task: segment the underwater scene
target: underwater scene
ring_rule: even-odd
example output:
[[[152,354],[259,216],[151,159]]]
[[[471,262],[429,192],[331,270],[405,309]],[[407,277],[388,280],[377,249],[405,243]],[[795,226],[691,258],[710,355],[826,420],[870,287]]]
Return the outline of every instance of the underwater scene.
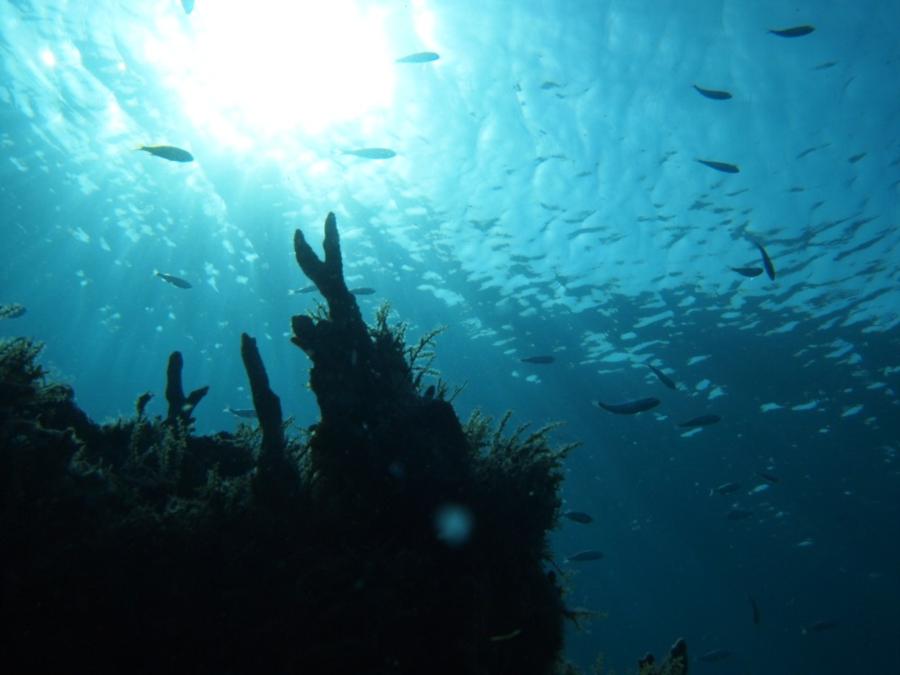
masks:
[[[4,0],[0,5],[0,605],[0,664],[9,673],[208,673],[717,674],[900,673],[900,4],[886,0],[681,0],[473,2],[469,0],[133,0]]]

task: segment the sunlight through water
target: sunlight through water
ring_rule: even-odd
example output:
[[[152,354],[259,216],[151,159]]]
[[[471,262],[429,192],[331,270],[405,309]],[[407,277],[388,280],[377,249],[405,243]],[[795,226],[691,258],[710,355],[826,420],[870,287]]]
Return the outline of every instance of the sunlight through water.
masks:
[[[336,0],[326,3],[290,3],[277,0],[258,0],[252,4],[238,0],[218,0],[193,13],[189,22],[174,12],[159,16],[157,29],[145,44],[145,58],[159,70],[167,87],[176,92],[184,114],[199,128],[207,130],[222,144],[244,149],[277,142],[280,137],[294,133],[317,134],[336,124],[351,123],[377,110],[389,108],[393,100],[394,66],[384,28],[384,14],[375,6],[364,8],[352,0]]]

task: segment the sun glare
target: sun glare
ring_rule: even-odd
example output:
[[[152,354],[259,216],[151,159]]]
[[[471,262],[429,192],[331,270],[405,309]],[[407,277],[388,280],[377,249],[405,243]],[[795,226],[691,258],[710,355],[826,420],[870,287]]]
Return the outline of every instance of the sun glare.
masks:
[[[147,45],[148,55],[158,68],[163,68],[166,84],[176,91],[184,111],[196,125],[212,132],[220,142],[241,147],[269,143],[288,133],[318,133],[335,124],[351,122],[392,104],[395,68],[383,26],[384,18],[377,8],[363,9],[352,0],[330,0],[326,2],[295,2],[283,0],[218,0],[197,6],[184,29],[179,17],[166,16],[154,42]],[[165,39],[175,33],[180,39]]]

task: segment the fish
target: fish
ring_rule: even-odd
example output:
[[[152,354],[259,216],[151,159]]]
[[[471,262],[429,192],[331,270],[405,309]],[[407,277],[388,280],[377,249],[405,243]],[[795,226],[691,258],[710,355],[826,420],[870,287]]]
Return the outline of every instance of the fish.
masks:
[[[705,653],[698,657],[700,661],[707,663],[717,663],[725,660],[731,657],[732,653],[725,649],[715,649]]]
[[[578,552],[567,558],[565,562],[582,562],[599,560],[604,558],[604,553],[598,550],[591,549]]]
[[[588,514],[584,512],[570,510],[563,513],[562,516],[568,519],[578,523],[584,524],[588,524],[593,522],[593,518]]]
[[[646,365],[649,367],[659,380],[660,382],[670,389],[677,390],[677,385],[674,380],[669,377],[663,372],[659,369],[655,367],[651,364],[647,363]]]
[[[801,632],[805,635],[809,633],[819,633],[836,628],[838,625],[837,621],[825,619],[817,621],[807,627],[803,628]]]
[[[522,629],[520,628],[504,634],[495,635],[490,637],[488,641],[495,642],[500,642],[509,640],[514,638],[518,636],[522,633]]]
[[[792,38],[804,36],[812,33],[815,29],[815,27],[811,25],[803,25],[782,29],[770,29],[768,32],[777,36],[788,38]]]
[[[629,401],[618,404],[608,404],[598,401],[596,402],[598,406],[612,413],[622,415],[632,415],[652,409],[658,406],[661,402],[658,398],[646,398]]]
[[[315,292],[319,289],[314,285],[309,285],[304,287],[296,289],[289,289],[288,292],[289,295],[305,294]]]
[[[763,269],[758,267],[731,267],[730,269],[745,277],[752,278],[759,276],[763,271]]]
[[[364,287],[355,288],[349,289],[349,292],[354,295],[359,296],[371,295],[376,293],[376,290],[374,288]]]
[[[754,625],[760,625],[761,621],[761,614],[758,605],[755,600],[752,596],[748,596],[749,601],[751,605],[752,613],[752,620]]]
[[[726,173],[735,174],[741,172],[738,166],[734,164],[711,160],[698,159],[696,161],[706,166],[721,172]]]
[[[555,362],[555,357],[548,355],[539,355],[535,356],[526,357],[519,360],[523,363],[534,364],[551,364]]]
[[[734,482],[727,482],[710,489],[709,496],[720,495],[726,495],[731,494],[740,489],[740,483]]]
[[[27,310],[23,305],[15,303],[0,305],[0,319],[11,319],[18,318],[24,315]]]
[[[753,515],[752,511],[744,509],[737,507],[733,507],[726,515],[726,519],[733,521],[745,520]]]
[[[150,154],[170,161],[183,163],[192,162],[194,159],[193,155],[187,151],[177,147],[164,145],[158,145],[156,146],[140,146],[138,150],[147,152]]]
[[[179,277],[170,274],[162,273],[157,271],[153,274],[161,279],[172,285],[182,289],[189,289],[193,287],[189,282]]]
[[[696,85],[693,85],[696,91],[705,97],[714,100],[727,100],[732,98],[732,94],[729,91],[708,89],[702,88]]]
[[[759,471],[755,474],[770,484],[776,484],[780,482],[780,478],[772,473]]]
[[[684,428],[699,428],[709,426],[718,423],[721,419],[720,415],[712,414],[707,414],[692,418],[684,422],[678,424],[679,427]]]
[[[389,159],[396,156],[396,152],[386,148],[379,148],[364,148],[345,151],[344,154],[352,155],[358,157],[366,159],[381,160]]]
[[[426,400],[430,400],[434,398],[436,391],[435,385],[430,385],[426,390],[423,396]]]
[[[181,0],[181,3],[186,14],[189,14],[194,10],[195,0]]]
[[[223,410],[223,412],[229,413],[236,417],[242,418],[253,419],[258,418],[258,415],[255,409],[249,408],[233,408],[227,405]]]
[[[426,51],[424,52],[418,52],[396,59],[396,63],[412,64],[417,63],[423,63],[435,61],[439,59],[439,54],[432,52]]]
[[[760,253],[766,273],[770,280],[774,280],[776,276],[775,268],[769,256],[763,246],[759,242],[754,242]]]

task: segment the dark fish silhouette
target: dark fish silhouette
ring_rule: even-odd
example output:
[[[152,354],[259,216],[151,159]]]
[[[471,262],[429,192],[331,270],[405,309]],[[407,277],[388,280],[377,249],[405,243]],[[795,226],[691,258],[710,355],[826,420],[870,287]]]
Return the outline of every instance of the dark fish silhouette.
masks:
[[[564,517],[575,522],[583,524],[588,524],[593,522],[593,518],[588,514],[584,512],[576,511],[567,511],[562,514],[563,518]]]
[[[631,415],[656,408],[660,403],[660,399],[650,397],[626,402],[619,404],[606,404],[597,400],[597,405],[605,410],[615,414],[626,415]]]
[[[770,33],[781,37],[790,38],[800,37],[812,33],[816,28],[810,24],[782,29],[774,29],[767,31]]]
[[[147,152],[150,154],[170,161],[184,163],[193,161],[194,157],[187,151],[177,147],[164,145],[159,145],[155,146],[140,146],[138,150]]]
[[[729,91],[708,89],[702,88],[696,85],[693,85],[697,92],[707,98],[715,100],[727,100],[732,98],[732,94]]]
[[[709,426],[718,423],[721,419],[720,415],[712,414],[706,414],[688,420],[677,425],[682,428],[697,428]]]
[[[581,562],[599,560],[604,558],[604,554],[598,550],[586,550],[577,553],[567,558],[567,562]]]
[[[706,166],[721,172],[726,173],[735,174],[741,172],[738,166],[734,164],[711,160],[698,159],[696,161]]]
[[[423,396],[425,399],[429,400],[433,399],[436,391],[435,385],[430,385],[426,390]]]
[[[752,613],[752,618],[754,625],[760,625],[761,621],[761,614],[758,605],[755,600],[752,596],[748,596],[751,605]]]
[[[649,367],[659,380],[659,381],[667,387],[673,390],[677,390],[677,385],[674,380],[669,377],[663,372],[659,369],[648,363],[647,366]]]
[[[186,14],[190,14],[193,11],[195,2],[192,0],[181,0],[181,3]]]
[[[155,275],[170,284],[182,289],[188,289],[193,288],[191,284],[180,277],[156,271]]]
[[[383,160],[392,158],[396,156],[396,152],[386,148],[362,148],[360,149],[345,151],[346,154],[366,159]]]
[[[551,364],[555,362],[555,357],[548,355],[538,355],[520,359],[520,361],[524,363],[535,364]]]
[[[728,512],[726,516],[728,520],[736,521],[743,520],[749,518],[753,515],[752,511],[744,509],[738,507],[734,507]]]
[[[434,52],[424,52],[413,53],[395,60],[396,63],[424,63],[434,61],[439,59],[439,55]]]
[[[726,482],[714,488],[710,488],[709,496],[720,495],[727,495],[735,492],[740,489],[740,484],[735,482]]]
[[[780,478],[772,473],[759,471],[755,474],[761,478],[765,481],[770,484],[776,484],[780,482]]]
[[[723,661],[731,657],[733,655],[730,651],[723,649],[714,649],[698,657],[700,661],[707,663],[715,663]]]
[[[251,408],[238,408],[236,409],[229,406],[226,406],[223,411],[231,414],[236,417],[250,419],[254,419],[258,417],[256,410]]]
[[[364,287],[359,287],[357,288],[349,289],[350,293],[357,296],[371,295],[377,292],[374,288]]]
[[[23,316],[26,312],[26,308],[22,305],[15,303],[0,305],[0,319],[14,319]]]
[[[801,630],[802,634],[815,633],[819,633],[833,629],[838,626],[838,622],[833,620],[820,620]]]
[[[752,278],[756,277],[763,273],[763,269],[758,267],[732,267],[731,269],[741,275],[745,277]]]
[[[763,246],[757,242],[754,242],[760,253],[766,273],[770,280],[774,280],[776,276],[775,268],[771,260]]]

